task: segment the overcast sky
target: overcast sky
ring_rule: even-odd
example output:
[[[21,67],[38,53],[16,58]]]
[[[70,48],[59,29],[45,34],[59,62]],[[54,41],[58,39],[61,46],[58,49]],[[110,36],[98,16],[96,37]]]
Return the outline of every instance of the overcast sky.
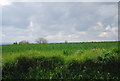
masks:
[[[6,3],[2,4],[2,43],[12,43],[15,41],[27,40],[31,42],[34,42],[36,38],[42,37],[46,38],[49,42],[62,42],[66,40],[71,41],[69,42],[89,41],[106,41],[110,40],[110,41],[114,40],[118,40],[118,3],[116,2],[13,2],[11,3]]]

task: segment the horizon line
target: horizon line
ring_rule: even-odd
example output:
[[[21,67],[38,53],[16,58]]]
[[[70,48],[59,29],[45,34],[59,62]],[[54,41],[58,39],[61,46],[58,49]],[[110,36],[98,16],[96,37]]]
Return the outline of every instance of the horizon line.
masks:
[[[67,41],[67,43],[80,43],[85,42],[83,43],[88,42],[119,42],[120,40],[103,40],[105,41],[101,40],[103,41]],[[47,42],[47,44],[58,43],[65,43],[65,41],[60,41],[62,42]],[[14,43],[15,42],[11,43],[0,43],[0,45],[10,45]],[[37,44],[39,43],[33,42],[29,42],[29,44]],[[19,45],[19,42],[18,43]]]

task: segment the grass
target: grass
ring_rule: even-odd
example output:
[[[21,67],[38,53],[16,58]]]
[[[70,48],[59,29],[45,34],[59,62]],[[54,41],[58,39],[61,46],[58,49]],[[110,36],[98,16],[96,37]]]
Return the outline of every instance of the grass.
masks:
[[[10,45],[4,45],[2,46],[3,70],[3,79],[37,79],[35,80],[42,79],[120,79],[119,72],[120,74],[120,69],[117,67],[120,67],[120,54],[119,56],[120,51],[118,48],[118,42],[93,42],[95,43],[89,42],[85,42],[87,43],[69,43],[49,44],[38,44]]]

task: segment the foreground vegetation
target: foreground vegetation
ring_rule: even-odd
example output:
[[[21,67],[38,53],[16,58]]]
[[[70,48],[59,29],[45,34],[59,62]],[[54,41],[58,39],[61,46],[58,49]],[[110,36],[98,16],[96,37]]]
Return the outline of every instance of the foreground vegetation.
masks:
[[[97,42],[91,43],[93,42],[89,42],[83,43],[85,42],[81,43],[69,43],[49,44],[36,44],[10,45],[4,45],[2,46],[3,68],[3,79],[37,79],[35,80],[42,79],[104,79],[120,79],[120,55],[120,51],[118,47],[118,42]]]

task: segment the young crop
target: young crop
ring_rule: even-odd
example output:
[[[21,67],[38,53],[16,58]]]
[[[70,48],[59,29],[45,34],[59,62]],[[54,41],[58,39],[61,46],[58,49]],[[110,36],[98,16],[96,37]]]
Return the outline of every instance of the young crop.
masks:
[[[118,42],[98,42],[90,43],[92,42],[87,42],[85,43],[69,43],[49,44],[31,44],[11,45],[2,45],[2,49],[3,73],[3,79],[37,79],[35,80],[44,79],[100,79],[104,80],[107,79],[120,79],[120,75],[119,77],[120,71],[120,56],[119,54],[120,50],[118,47]]]

